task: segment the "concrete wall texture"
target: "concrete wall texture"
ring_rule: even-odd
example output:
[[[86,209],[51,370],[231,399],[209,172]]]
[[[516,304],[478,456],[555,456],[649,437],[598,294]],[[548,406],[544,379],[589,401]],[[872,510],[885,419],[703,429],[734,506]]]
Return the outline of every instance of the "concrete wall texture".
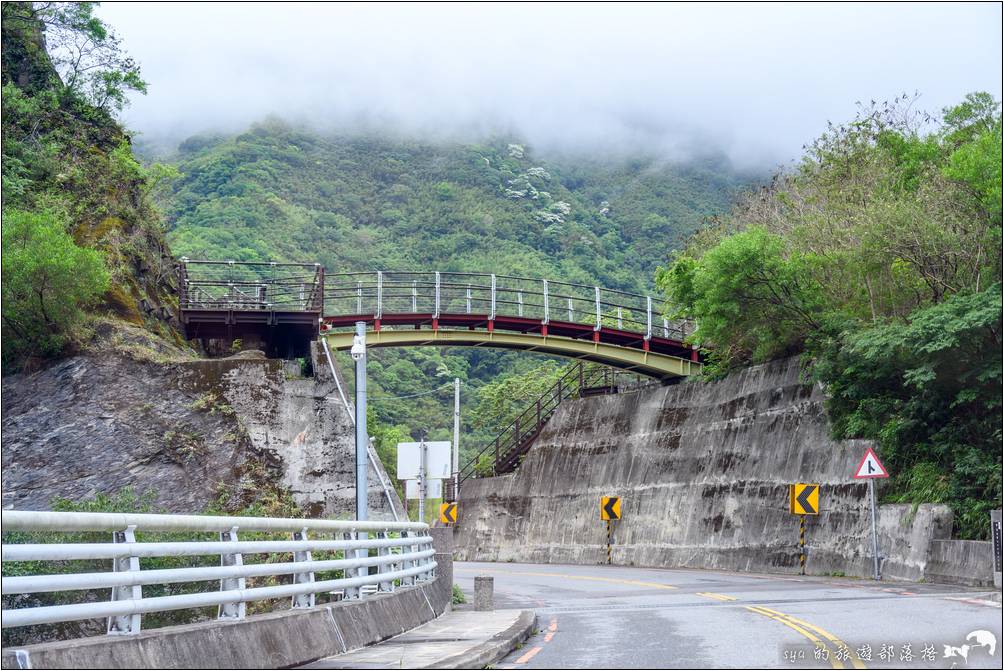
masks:
[[[451,529],[434,529],[432,534],[437,563],[436,578],[430,582],[384,594],[307,609],[287,611],[254,616],[238,621],[215,621],[147,630],[133,636],[103,636],[2,649],[2,668],[78,668],[150,669],[155,668],[284,668],[306,664],[320,658],[339,654],[403,633],[437,617],[450,608],[452,583]]]
[[[542,433],[516,473],[463,483],[456,543],[458,560],[600,563],[606,562],[606,526],[600,519],[600,497],[610,495],[622,497],[622,519],[614,523],[612,561],[616,564],[661,567],[686,567],[795,573],[799,571],[799,517],[788,513],[788,490],[790,483],[819,483],[821,515],[806,517],[807,573],[871,576],[872,562],[867,484],[851,477],[869,442],[831,440],[820,387],[804,383],[796,358],[751,367],[720,382],[688,382],[669,387],[650,387],[634,393],[586,398],[564,404]],[[886,578],[916,580],[924,578],[931,540],[950,536],[952,512],[944,505],[880,505],[877,519]]]

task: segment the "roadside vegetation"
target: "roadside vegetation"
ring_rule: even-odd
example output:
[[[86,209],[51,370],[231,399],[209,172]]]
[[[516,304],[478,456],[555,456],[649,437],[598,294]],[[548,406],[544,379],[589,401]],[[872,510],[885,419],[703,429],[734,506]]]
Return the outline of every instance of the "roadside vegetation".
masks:
[[[808,147],[799,164],[775,177],[769,186],[744,195],[734,210],[694,236],[657,275],[657,283],[677,309],[674,315],[694,319],[699,326],[691,339],[709,355],[711,376],[780,356],[803,353],[811,378],[826,385],[835,437],[876,439],[883,459],[894,475],[883,496],[892,502],[947,502],[956,512],[956,534],[964,539],[988,536],[988,510],[1001,507],[1001,356],[1002,132],[1000,103],[987,93],[974,93],[936,117],[915,110],[915,97],[902,96],[889,103],[865,107],[853,122],[833,127]]]
[[[122,50],[113,30],[93,15],[94,4],[5,2],[2,7],[2,97],[3,299],[2,322],[4,375],[60,355],[88,341],[90,315],[101,314],[138,325],[179,344],[176,334],[155,312],[174,300],[168,284],[171,267],[159,215],[152,204],[151,195],[175,173],[164,166],[143,167],[133,158],[129,137],[115,120],[130,91],[146,92],[138,67]]]

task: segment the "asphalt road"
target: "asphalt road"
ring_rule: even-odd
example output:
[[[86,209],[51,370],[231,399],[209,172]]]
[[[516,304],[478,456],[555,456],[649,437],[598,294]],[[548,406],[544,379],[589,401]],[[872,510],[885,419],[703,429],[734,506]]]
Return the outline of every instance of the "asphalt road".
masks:
[[[852,669],[875,668],[1002,668],[1002,612],[999,604],[984,599],[987,592],[943,585],[893,583],[843,578],[796,577],[694,570],[639,569],[630,567],[471,563],[455,563],[455,581],[470,596],[475,575],[494,575],[496,608],[531,608],[537,611],[539,632],[499,664],[497,668],[740,668],[748,667]],[[987,630],[996,640],[992,655],[985,633],[973,636],[965,649],[967,634]]]

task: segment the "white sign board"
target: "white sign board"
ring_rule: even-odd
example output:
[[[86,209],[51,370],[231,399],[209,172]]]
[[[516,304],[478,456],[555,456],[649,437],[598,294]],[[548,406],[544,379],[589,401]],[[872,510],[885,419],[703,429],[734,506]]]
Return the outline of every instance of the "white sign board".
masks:
[[[426,478],[430,480],[445,479],[451,476],[451,458],[452,443],[448,441],[428,441],[424,443],[426,447]],[[402,480],[418,479],[421,461],[421,443],[415,442],[406,442],[397,444],[397,479]]]
[[[427,487],[426,498],[434,499],[438,499],[442,498],[442,480],[436,479],[431,480],[427,480]],[[416,500],[420,498],[418,480],[405,480],[405,488],[406,498],[410,500]]]
[[[856,479],[881,478],[888,478],[889,474],[884,467],[873,450],[869,447],[864,456],[859,464],[853,477]]]

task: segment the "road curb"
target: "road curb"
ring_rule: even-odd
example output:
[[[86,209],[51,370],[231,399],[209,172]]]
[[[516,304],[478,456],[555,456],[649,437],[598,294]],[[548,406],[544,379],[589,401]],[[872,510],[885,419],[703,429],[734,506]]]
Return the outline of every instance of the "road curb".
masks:
[[[481,669],[498,661],[514,650],[518,644],[529,638],[536,626],[536,612],[531,610],[522,610],[517,618],[515,623],[486,641],[462,653],[444,659],[427,668],[452,669]]]

